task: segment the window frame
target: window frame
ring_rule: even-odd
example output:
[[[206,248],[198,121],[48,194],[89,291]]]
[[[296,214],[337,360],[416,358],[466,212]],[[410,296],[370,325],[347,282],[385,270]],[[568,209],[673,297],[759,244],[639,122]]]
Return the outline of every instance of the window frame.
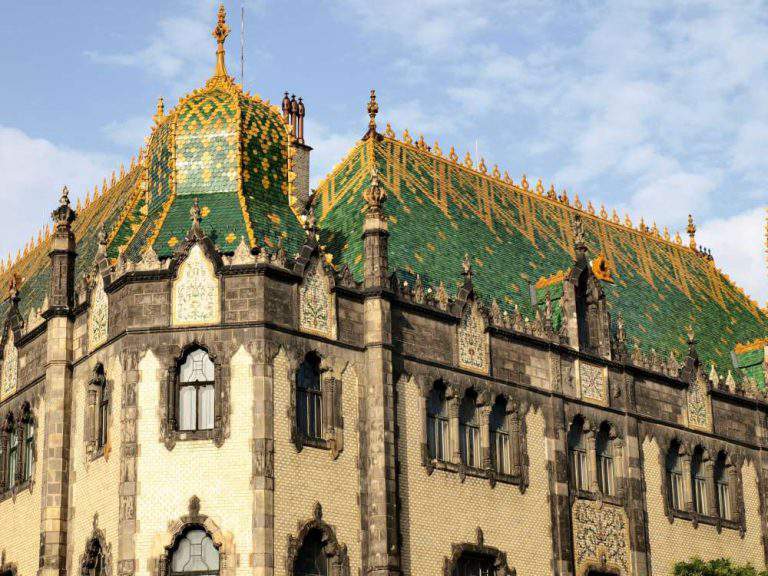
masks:
[[[482,469],[481,425],[479,420],[478,401],[477,394],[472,390],[468,390],[462,399],[459,406],[459,454],[461,464],[471,469]]]
[[[446,387],[441,383],[436,383],[430,390],[426,400],[427,444],[428,458],[434,462],[449,462],[451,457],[450,440],[450,422],[447,392]]]
[[[615,435],[613,435],[610,426],[607,422],[603,422],[600,427],[596,436],[595,450],[597,479],[599,489],[603,495],[613,497],[617,495],[617,480]]]
[[[296,412],[295,423],[297,434],[301,436],[304,444],[324,447],[325,437],[325,424],[328,416],[324,409],[323,371],[321,367],[322,361],[316,353],[310,352],[305,355],[296,372],[295,381],[295,398]],[[317,386],[308,386],[307,382],[310,377]],[[311,421],[310,410],[314,416],[314,426],[310,425]],[[307,410],[302,410],[303,406]]]
[[[176,535],[168,551],[167,558],[167,576],[220,576],[222,571],[222,555],[221,546],[216,543],[211,533],[203,525],[197,524],[190,524],[185,526],[183,530]],[[191,532],[202,532],[204,535],[203,540],[207,538],[211,543],[218,557],[217,560],[218,567],[215,569],[192,571],[173,571],[174,555],[178,552],[181,544],[188,536]]]
[[[568,431],[567,440],[569,468],[569,473],[572,489],[578,492],[590,492],[589,450],[587,444],[587,434],[590,430],[585,420],[581,417],[577,417],[572,420],[571,425]]]

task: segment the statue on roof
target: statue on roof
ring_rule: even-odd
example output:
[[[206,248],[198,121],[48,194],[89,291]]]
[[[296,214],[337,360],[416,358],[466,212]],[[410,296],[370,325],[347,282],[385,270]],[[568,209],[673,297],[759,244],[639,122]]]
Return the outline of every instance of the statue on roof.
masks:
[[[223,2],[219,7],[217,24],[212,33],[217,41],[216,62],[215,77],[227,77],[228,75],[226,68],[224,43],[230,32],[230,28],[226,23],[226,12]]]
[[[379,218],[383,217],[383,204],[386,199],[387,195],[386,191],[380,186],[378,170],[374,164],[370,170],[370,182],[368,188],[364,190],[363,197],[367,205],[367,209],[366,216],[372,218]]]
[[[465,253],[462,263],[462,275],[468,279],[466,280],[471,280],[473,274],[471,261],[468,253]]]
[[[576,214],[573,223],[572,227],[574,239],[574,245],[577,250],[586,250],[585,238],[583,224],[580,214]]]

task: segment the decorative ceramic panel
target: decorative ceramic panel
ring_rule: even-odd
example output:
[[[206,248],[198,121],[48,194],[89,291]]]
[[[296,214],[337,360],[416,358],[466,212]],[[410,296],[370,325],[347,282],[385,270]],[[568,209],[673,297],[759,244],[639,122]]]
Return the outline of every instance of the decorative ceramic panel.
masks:
[[[488,337],[485,331],[485,323],[477,303],[473,303],[467,306],[458,329],[458,361],[459,367],[477,372],[488,373],[489,365]]]
[[[92,350],[104,343],[108,337],[108,298],[104,288],[103,278],[97,274],[97,279],[91,297],[91,305],[89,315],[89,323],[88,327],[89,337],[89,348]]]
[[[17,383],[18,355],[18,351],[14,343],[13,332],[9,329],[7,342],[3,353],[2,372],[0,375],[1,380],[0,391],[0,401],[11,395],[16,391]]]
[[[300,288],[300,328],[304,331],[319,334],[331,338],[336,338],[336,328],[334,304],[334,299],[326,273],[317,259],[312,264],[303,281]]]
[[[631,557],[627,517],[625,511],[620,507],[590,500],[578,500],[574,503],[572,516],[575,560],[577,576],[585,576],[590,569],[603,570],[607,572],[617,572],[622,576],[631,576]]]
[[[703,374],[699,374],[695,380],[689,387],[687,394],[687,404],[688,426],[692,428],[703,430],[711,430],[711,407],[707,391],[707,386]]]
[[[213,263],[207,258],[199,244],[194,244],[190,250],[188,256],[179,268],[178,275],[172,290],[172,323],[177,326],[211,324],[220,322],[220,315],[219,280],[215,274]]]
[[[607,404],[608,400],[607,387],[607,373],[605,367],[578,360],[578,375],[581,394],[581,398],[585,400],[602,404]]]

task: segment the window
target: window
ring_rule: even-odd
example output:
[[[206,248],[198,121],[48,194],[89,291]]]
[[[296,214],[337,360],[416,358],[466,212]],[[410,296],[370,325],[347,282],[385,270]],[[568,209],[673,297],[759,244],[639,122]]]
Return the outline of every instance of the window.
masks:
[[[473,391],[468,391],[462,400],[459,411],[460,453],[462,463],[468,467],[477,468],[481,468],[480,439],[480,429],[477,414],[476,402],[477,398]]]
[[[704,455],[702,447],[697,447],[691,460],[691,469],[694,509],[698,514],[705,515],[709,515],[707,481],[704,463]]]
[[[214,407],[215,389],[214,385],[215,367],[208,353],[203,348],[197,348],[187,354],[186,358],[179,371],[178,403],[178,430],[183,431],[212,430],[214,426]]]
[[[34,449],[35,439],[35,426],[31,414],[28,414],[26,420],[24,427],[23,465],[22,480],[24,482],[31,480],[34,463],[35,453]]]
[[[14,487],[16,483],[19,455],[19,426],[14,426],[9,430],[8,447],[7,481],[6,486],[10,489]]]
[[[573,422],[569,431],[568,438],[568,443],[570,458],[571,475],[574,488],[578,490],[589,491],[589,480],[587,452],[584,431],[584,421],[580,418],[576,418]]]
[[[596,442],[597,467],[599,488],[604,495],[615,495],[615,482],[613,445],[613,441],[610,435],[610,428],[607,423],[603,423],[599,430]]]
[[[729,479],[729,469],[727,461],[727,457],[724,452],[720,452],[716,461],[714,469],[714,476],[716,491],[718,511],[720,518],[727,520],[733,520],[732,512]]]
[[[430,459],[434,460],[447,461],[449,456],[449,425],[447,401],[443,384],[437,383],[432,389],[427,399],[427,438],[428,450]]]
[[[294,565],[294,576],[328,576],[329,572],[328,567],[328,560],[324,551],[324,547],[321,530],[311,529],[304,539],[301,547],[296,557]]]
[[[107,443],[108,429],[109,424],[108,420],[109,410],[109,397],[106,385],[102,388],[99,400],[97,414],[97,427],[98,431],[97,438],[97,449],[103,449]]]
[[[84,553],[81,566],[81,576],[105,576],[106,572],[105,557],[99,539],[95,537],[87,542],[85,555]]]
[[[493,453],[495,468],[498,473],[507,475],[513,474],[512,463],[510,439],[506,410],[506,401],[503,397],[499,397],[493,405],[490,416],[490,426],[492,438]]]
[[[95,449],[94,457],[102,454],[103,450],[107,443],[109,426],[109,408],[110,402],[108,385],[103,365],[99,362],[94,369],[94,374],[89,386],[89,413],[91,433],[89,452]]]
[[[297,426],[300,434],[307,439],[321,440],[323,419],[320,359],[315,353],[308,353],[298,370],[296,392]]]
[[[188,575],[201,576],[218,576],[220,564],[220,554],[209,534],[201,528],[193,528],[186,531],[176,542],[171,554],[170,565],[170,576]]]
[[[469,554],[464,553],[457,562],[453,572],[453,576],[496,576],[493,559],[489,557],[481,555]]]
[[[680,452],[680,445],[674,441],[671,445],[666,458],[666,469],[669,488],[669,504],[672,509],[677,510],[683,510],[685,506],[684,497],[684,488],[682,466]]]

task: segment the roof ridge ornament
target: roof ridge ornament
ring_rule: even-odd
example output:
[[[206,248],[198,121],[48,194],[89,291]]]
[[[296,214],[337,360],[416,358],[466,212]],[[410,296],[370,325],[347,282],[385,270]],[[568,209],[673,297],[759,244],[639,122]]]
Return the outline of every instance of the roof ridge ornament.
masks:
[[[376,99],[375,89],[371,89],[369,101],[366,108],[369,116],[369,121],[368,130],[363,137],[364,140],[374,137],[381,139],[377,131],[376,118],[379,110],[379,106]]]
[[[226,69],[224,43],[230,32],[230,28],[226,23],[226,10],[223,3],[221,3],[218,10],[218,19],[217,24],[212,33],[212,35],[216,38],[217,42],[216,60],[215,77],[223,77],[225,78],[229,76]]]
[[[153,120],[157,126],[161,123],[165,116],[164,109],[164,100],[162,96],[159,96],[157,103],[156,112],[153,118]]]
[[[688,216],[688,223],[686,229],[686,231],[690,239],[689,244],[690,248],[695,251],[696,247],[695,234],[697,230],[693,218],[690,213]]]

